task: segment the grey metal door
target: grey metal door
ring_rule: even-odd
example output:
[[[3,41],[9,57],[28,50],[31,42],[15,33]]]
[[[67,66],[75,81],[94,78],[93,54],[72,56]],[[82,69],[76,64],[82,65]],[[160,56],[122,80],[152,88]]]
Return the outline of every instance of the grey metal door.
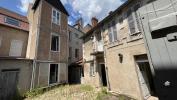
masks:
[[[0,75],[0,100],[15,100],[17,96],[18,91],[17,90],[18,75],[18,71],[3,71],[5,72],[1,72]]]
[[[153,66],[151,66],[154,71],[154,78],[156,89],[157,95],[159,96],[160,100],[177,100],[177,94],[176,96],[177,88],[177,0],[156,0],[144,6],[139,10],[140,14],[143,28],[145,42],[147,47],[150,60]]]

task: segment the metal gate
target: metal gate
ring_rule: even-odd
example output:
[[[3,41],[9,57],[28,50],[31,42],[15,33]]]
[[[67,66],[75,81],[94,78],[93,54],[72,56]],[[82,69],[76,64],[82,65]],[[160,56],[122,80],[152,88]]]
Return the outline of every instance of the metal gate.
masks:
[[[0,100],[14,100],[16,99],[18,95],[17,87],[18,77],[18,73],[20,72],[16,71],[2,71],[4,72],[0,72]]]
[[[142,25],[144,33],[144,37],[148,51],[149,57],[152,64],[152,68],[154,71],[154,79],[156,88],[157,96],[158,94],[160,100],[177,100],[177,94],[176,96],[177,88],[177,0],[154,0],[154,1],[146,5],[145,5],[139,10],[141,18]]]

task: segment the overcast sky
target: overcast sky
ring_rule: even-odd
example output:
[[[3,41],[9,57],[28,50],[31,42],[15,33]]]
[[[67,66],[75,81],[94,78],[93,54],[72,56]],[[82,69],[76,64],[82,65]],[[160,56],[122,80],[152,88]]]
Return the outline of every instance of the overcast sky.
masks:
[[[70,15],[68,23],[72,25],[75,21],[76,20],[81,17],[85,20],[84,21],[85,24],[90,23],[90,19],[93,17],[97,17],[100,21],[101,20],[108,15],[109,12],[114,10],[120,6],[125,0],[61,0],[66,9]],[[11,10],[21,14],[24,15],[26,15],[27,9],[30,2],[31,2],[32,4],[33,0],[0,0],[0,6]]]

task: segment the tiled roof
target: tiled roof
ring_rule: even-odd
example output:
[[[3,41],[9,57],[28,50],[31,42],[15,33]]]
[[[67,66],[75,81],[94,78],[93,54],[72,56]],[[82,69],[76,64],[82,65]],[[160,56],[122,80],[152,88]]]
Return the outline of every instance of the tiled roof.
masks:
[[[19,20],[24,22],[28,23],[27,17],[16,13],[4,8],[0,7],[0,14],[8,16]]]

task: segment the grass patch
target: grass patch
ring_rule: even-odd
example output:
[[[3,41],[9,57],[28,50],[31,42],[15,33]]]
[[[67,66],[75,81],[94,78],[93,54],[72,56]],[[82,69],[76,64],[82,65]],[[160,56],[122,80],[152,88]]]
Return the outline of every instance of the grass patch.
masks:
[[[82,89],[80,90],[86,92],[89,91],[93,91],[94,89],[92,86],[88,85],[81,85],[80,89]]]
[[[41,88],[37,88],[35,89],[34,89],[25,93],[24,96],[26,98],[31,98],[39,95],[44,93],[46,90],[46,89]]]
[[[105,97],[107,96],[111,96],[111,93],[107,92],[107,89],[104,87],[102,87],[100,92],[97,93],[97,95],[96,100],[101,100]]]

